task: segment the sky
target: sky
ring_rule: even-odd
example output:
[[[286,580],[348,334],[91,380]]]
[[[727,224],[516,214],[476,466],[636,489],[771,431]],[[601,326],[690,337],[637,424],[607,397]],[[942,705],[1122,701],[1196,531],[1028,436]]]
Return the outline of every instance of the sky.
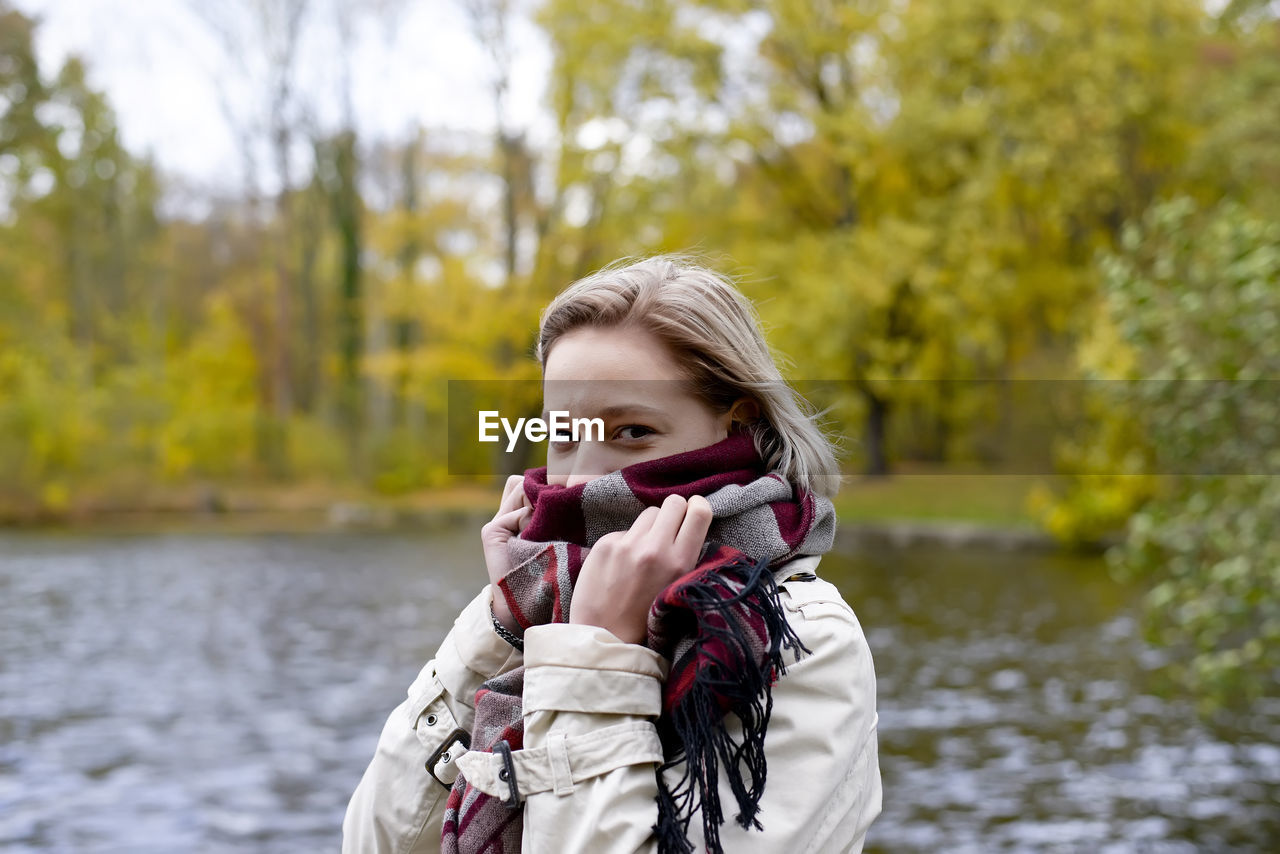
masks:
[[[241,117],[250,115],[262,89],[255,91],[235,69],[206,22],[192,12],[192,4],[203,0],[10,0],[22,13],[40,18],[36,43],[43,73],[52,76],[70,53],[80,55],[87,63],[91,84],[105,93],[116,112],[126,147],[135,154],[151,154],[164,172],[213,190],[243,175],[235,137],[218,100],[220,84]],[[490,67],[458,0],[383,0],[383,5],[402,8],[380,21],[364,19],[351,40],[353,108],[363,139],[404,139],[416,124],[460,130],[492,130],[494,117],[489,86]],[[314,0],[315,14],[309,20],[299,66],[307,96],[323,123],[336,124],[340,111],[337,35],[330,1]],[[535,139],[543,126],[542,94],[551,54],[536,29],[524,16],[512,33],[516,48],[510,114],[515,126],[529,129]],[[232,9],[250,5],[222,0],[204,0]],[[275,179],[264,163],[264,185]]]

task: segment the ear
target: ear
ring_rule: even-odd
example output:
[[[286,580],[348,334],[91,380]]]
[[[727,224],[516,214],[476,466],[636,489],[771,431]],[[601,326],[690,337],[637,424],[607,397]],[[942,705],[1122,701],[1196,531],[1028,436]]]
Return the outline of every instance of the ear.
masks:
[[[760,417],[760,411],[758,403],[752,398],[744,395],[736,400],[731,406],[728,414],[731,428],[735,425],[740,425],[744,426]]]

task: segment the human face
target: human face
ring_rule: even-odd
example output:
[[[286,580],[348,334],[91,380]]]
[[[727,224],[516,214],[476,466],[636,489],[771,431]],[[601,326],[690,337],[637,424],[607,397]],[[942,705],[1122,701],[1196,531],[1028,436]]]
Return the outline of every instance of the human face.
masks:
[[[547,483],[571,487],[632,464],[705,447],[726,438],[734,410],[719,414],[685,387],[684,376],[665,344],[643,329],[580,327],[559,337],[548,354],[544,369],[544,419],[550,411],[568,411],[570,418],[601,418],[604,423],[604,440],[570,442],[567,434],[559,441],[553,436],[548,446]]]

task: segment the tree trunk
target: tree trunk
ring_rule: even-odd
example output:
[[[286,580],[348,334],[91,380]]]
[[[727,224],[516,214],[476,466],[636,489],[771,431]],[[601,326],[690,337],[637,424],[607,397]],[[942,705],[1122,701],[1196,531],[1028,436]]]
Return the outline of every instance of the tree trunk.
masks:
[[[409,397],[410,365],[414,349],[420,345],[421,327],[416,317],[400,317],[394,325],[394,346],[396,350],[398,367],[394,385],[392,421],[397,428],[404,427],[414,436],[421,425],[421,414],[418,407],[412,405]],[[423,138],[423,130],[419,127],[402,152],[401,172],[402,184],[401,205],[406,221],[413,222],[418,210],[418,160]],[[402,280],[405,287],[415,288],[418,261],[421,253],[421,245],[415,228],[410,228],[400,249],[399,258]]]
[[[867,402],[867,408],[865,424],[865,437],[867,456],[864,474],[869,477],[888,477],[889,469],[886,448],[886,438],[889,410],[888,402],[868,390],[864,390],[864,397]]]
[[[293,342],[292,273],[289,262],[292,233],[292,207],[288,153],[291,137],[286,127],[280,123],[272,135],[274,157],[280,185],[276,198],[276,218],[273,243],[274,293],[271,365],[272,404],[271,417],[272,425],[270,471],[275,478],[287,478],[290,472],[287,444],[288,427],[293,411]]]
[[[323,381],[321,356],[324,350],[324,333],[321,327],[321,302],[316,274],[317,263],[322,240],[324,211],[321,205],[317,211],[317,188],[314,177],[313,182],[304,195],[298,218],[299,254],[298,290],[301,301],[302,340],[298,352],[300,367],[295,400],[299,412],[317,414]]]
[[[340,274],[338,316],[339,358],[340,366],[339,417],[347,441],[348,459],[353,471],[363,477],[365,468],[362,447],[362,399],[360,361],[363,350],[363,314],[360,257],[361,246],[360,199],[358,192],[358,167],[355,130],[347,129],[333,143],[334,185],[331,192],[332,207],[339,236]]]
[[[366,352],[376,363],[386,351],[389,345],[388,320],[386,309],[386,283],[374,278],[364,292],[364,343]],[[385,380],[376,376],[363,376],[362,381],[362,391],[365,407],[363,423],[368,440],[377,441],[384,437],[391,428],[392,402],[389,389]]]

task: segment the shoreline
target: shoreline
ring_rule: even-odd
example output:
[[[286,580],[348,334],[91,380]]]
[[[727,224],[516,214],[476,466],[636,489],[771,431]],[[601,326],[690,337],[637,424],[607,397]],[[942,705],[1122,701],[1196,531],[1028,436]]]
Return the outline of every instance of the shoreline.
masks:
[[[478,529],[491,515],[487,509],[465,502],[429,507],[382,505],[353,501],[339,501],[323,506],[279,508],[208,509],[192,510],[187,508],[101,511],[69,519],[35,521],[29,524],[0,525],[0,533],[50,533],[63,534],[96,533],[146,534],[151,533],[255,533],[398,532],[442,530],[461,525],[473,525]],[[1070,550],[1047,533],[1027,525],[1003,525],[965,520],[905,517],[877,519],[840,518],[836,532],[835,549],[844,552],[873,548],[909,548],[923,546],[1004,551],[1054,552]],[[1115,539],[1083,546],[1088,551],[1102,551]]]

